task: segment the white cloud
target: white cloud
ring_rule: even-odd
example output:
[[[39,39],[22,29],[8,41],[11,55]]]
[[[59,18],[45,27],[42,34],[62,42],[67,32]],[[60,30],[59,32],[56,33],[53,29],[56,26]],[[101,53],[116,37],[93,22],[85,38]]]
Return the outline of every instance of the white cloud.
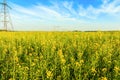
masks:
[[[72,25],[79,23],[77,22],[83,22],[81,21],[76,19],[76,18],[70,16],[72,15],[68,12],[66,11],[68,10],[72,10],[72,7],[68,8],[70,9],[59,8],[58,6],[59,10],[57,9],[58,8],[52,5],[48,7],[48,6],[43,5],[39,4],[29,7],[25,7],[12,3],[10,3],[10,4],[13,9],[11,12],[12,18],[13,18],[14,26],[16,26],[18,27],[14,29],[22,29],[26,28],[25,29],[29,28],[30,29],[35,27],[38,28],[41,26],[48,26],[61,25],[61,26],[63,25],[70,26],[72,22]],[[30,27],[25,27],[28,26]],[[69,22],[71,23],[68,23]]]
[[[110,0],[102,0],[103,4],[107,4]]]
[[[102,7],[104,13],[113,14],[120,13],[120,0],[115,0],[109,3],[103,4]]]
[[[20,18],[26,17],[27,18],[35,17],[47,20],[47,19],[50,20],[56,20],[54,19],[60,20],[64,20],[68,19],[73,20],[73,18],[72,18],[70,13],[68,12],[66,12],[68,11],[63,8],[59,8],[59,9],[53,5],[49,7],[44,5],[40,5],[40,4],[32,6],[33,7],[23,7],[19,5],[12,3],[11,4],[12,8],[13,7],[14,12],[12,11],[13,14],[16,14],[12,16],[16,17],[15,16],[18,18],[19,18],[21,17],[17,17],[21,15],[22,17]],[[69,7],[69,9],[72,13],[73,11],[72,7]],[[63,4],[64,6],[67,4]],[[67,6],[66,7],[67,9]]]
[[[120,14],[120,0],[113,0],[111,3],[110,0],[101,0],[103,1],[103,5],[102,3],[98,8],[96,8],[91,5],[86,8],[83,8],[80,4],[79,7],[79,15],[82,16],[93,19],[96,19],[99,15],[104,14],[108,14],[113,16],[118,15],[119,12]]]
[[[40,16],[44,18],[60,18],[61,16],[61,14],[57,12],[56,11],[51,9],[48,7],[40,5],[36,5],[38,6],[35,6],[36,11],[39,15]]]
[[[100,12],[101,11],[95,8],[91,5],[86,9],[81,6],[79,6],[79,15],[85,17],[92,19],[96,19],[97,15],[98,16]]]
[[[27,15],[29,16],[30,15],[36,16],[36,13],[30,8],[26,8],[16,4],[12,3],[9,4],[13,7],[13,11],[16,13]]]

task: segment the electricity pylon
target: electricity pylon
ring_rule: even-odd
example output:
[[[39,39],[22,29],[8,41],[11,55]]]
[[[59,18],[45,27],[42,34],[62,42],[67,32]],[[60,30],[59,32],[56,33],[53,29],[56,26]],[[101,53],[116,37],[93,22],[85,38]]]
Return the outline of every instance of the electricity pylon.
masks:
[[[1,13],[0,17],[2,21],[1,21],[3,26],[3,30],[8,31],[9,30],[13,30],[12,20],[11,19],[8,8],[11,9],[13,9],[8,5],[6,0],[2,0],[4,1],[0,3],[2,5],[0,15]],[[9,25],[9,26],[8,27],[8,25]]]

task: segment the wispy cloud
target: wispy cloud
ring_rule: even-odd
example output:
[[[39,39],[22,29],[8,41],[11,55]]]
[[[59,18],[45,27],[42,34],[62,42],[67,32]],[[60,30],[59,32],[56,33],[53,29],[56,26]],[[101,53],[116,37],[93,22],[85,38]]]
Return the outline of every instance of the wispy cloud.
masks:
[[[114,0],[110,2],[110,0],[102,0],[102,4],[98,6],[100,7],[96,8],[91,5],[86,8],[83,8],[80,4],[79,7],[79,15],[82,16],[87,17],[92,19],[96,19],[99,15],[104,14],[106,14],[114,16],[118,14],[119,12],[120,14],[120,0]]]
[[[55,2],[51,2],[54,4],[50,6],[42,5],[38,3],[38,5],[35,5],[31,7],[26,8],[19,5],[17,5],[13,3],[12,2],[12,6],[17,13],[19,13],[29,16],[34,16],[46,19],[49,18],[47,19],[51,19],[58,18],[56,19],[66,18],[70,18],[74,17],[76,18],[82,16],[88,18],[94,19],[98,17],[99,15],[103,13],[108,14],[114,15],[118,13],[120,13],[120,0],[115,0],[111,2],[108,1],[110,0],[102,0],[103,4],[102,4],[97,8],[96,8],[91,5],[90,5],[86,8],[85,8],[81,5],[77,5],[79,6],[77,10],[76,10],[72,7],[74,7],[73,1],[70,2],[66,1],[60,3],[60,4]]]
[[[108,1],[110,0],[105,1],[107,2],[103,1],[103,5],[101,5],[101,10],[102,8],[101,12],[108,13],[109,14],[113,14],[120,13],[120,0],[114,0],[111,2]]]

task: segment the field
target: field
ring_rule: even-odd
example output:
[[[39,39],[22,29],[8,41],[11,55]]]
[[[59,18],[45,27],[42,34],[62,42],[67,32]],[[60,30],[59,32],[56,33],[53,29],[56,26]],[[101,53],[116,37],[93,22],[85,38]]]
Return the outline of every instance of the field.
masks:
[[[120,80],[120,33],[119,31],[117,32],[0,32],[0,80]]]

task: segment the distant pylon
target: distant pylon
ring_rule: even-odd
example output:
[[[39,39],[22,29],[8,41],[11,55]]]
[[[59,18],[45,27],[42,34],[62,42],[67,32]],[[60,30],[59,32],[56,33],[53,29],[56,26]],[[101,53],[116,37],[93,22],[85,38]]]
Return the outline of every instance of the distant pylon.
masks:
[[[8,7],[9,9],[13,9],[8,5],[6,0],[2,0],[4,1],[0,3],[2,5],[1,8],[0,16],[2,25],[3,26],[3,30],[7,31],[12,30],[13,30],[13,26],[10,14],[9,13]],[[8,25],[9,25],[9,26],[8,27]]]

